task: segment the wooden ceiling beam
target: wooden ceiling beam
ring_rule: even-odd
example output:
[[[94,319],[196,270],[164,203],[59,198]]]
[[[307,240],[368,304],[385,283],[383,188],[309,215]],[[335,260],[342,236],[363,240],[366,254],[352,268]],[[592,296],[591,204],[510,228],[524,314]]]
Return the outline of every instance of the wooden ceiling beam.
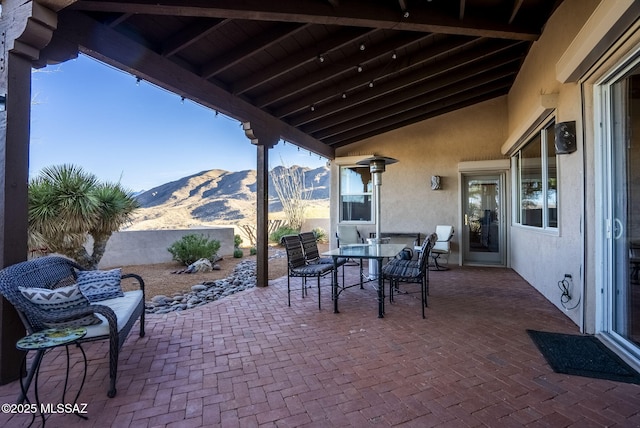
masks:
[[[213,3],[207,0],[164,0],[161,5],[155,0],[115,1],[98,1],[85,0],[71,5],[73,9],[87,11],[131,13],[140,14],[222,18],[268,21],[309,23],[327,25],[351,26],[409,31],[463,35],[535,41],[540,37],[540,30],[505,24],[497,24],[488,19],[468,16],[462,21],[456,16],[446,15],[429,3],[421,3],[419,7],[413,8],[407,18],[403,17],[403,12],[381,2],[371,2],[367,0],[352,0],[335,6],[327,2],[319,2],[315,0],[280,0],[276,2],[267,2],[263,0],[250,0],[239,2],[235,0],[220,0]]]
[[[113,28],[121,24],[127,20],[133,15],[131,14],[126,13],[124,14],[119,14],[118,16],[106,23],[109,27]]]
[[[79,0],[39,0],[38,3],[53,11],[59,11],[70,6]]]
[[[452,70],[446,73],[441,73],[435,78],[416,80],[414,84],[405,86],[402,90],[395,89],[389,90],[385,96],[380,96],[363,101],[355,100],[357,103],[341,111],[333,113],[322,119],[310,122],[301,128],[305,132],[313,135],[326,129],[330,129],[342,123],[352,121],[364,116],[372,114],[381,109],[385,109],[396,104],[431,93],[437,93],[444,88],[470,84],[485,84],[506,76],[514,75],[518,69],[520,58],[516,57],[505,60],[496,58],[489,60],[479,61],[467,68]],[[366,90],[361,93],[363,98],[368,95]],[[348,98],[344,101],[350,102],[352,98]]]
[[[268,48],[273,45],[294,34],[307,28],[311,24],[285,23],[280,25],[276,25],[260,34],[259,37],[252,38],[244,43],[234,47],[216,58],[210,61],[202,67],[201,77],[208,79],[248,58],[256,53]]]
[[[219,29],[230,22],[230,20],[220,19],[213,20],[209,19],[199,19],[194,22],[188,24],[182,30],[168,38],[162,45],[161,54],[166,57],[172,56],[215,31]]]
[[[399,118],[395,121],[390,121],[375,127],[375,129],[369,129],[365,128],[361,132],[347,138],[339,139],[335,139],[331,141],[324,141],[329,145],[335,149],[360,141],[366,138],[372,137],[407,126],[454,111],[505,95],[508,91],[508,88],[499,88],[494,91],[484,93],[462,101],[458,103],[448,104],[441,107],[423,112],[420,114],[409,114],[404,118]],[[427,144],[428,138],[425,142]]]
[[[458,63],[462,66],[490,55],[494,55],[514,46],[512,42],[501,40],[475,40],[467,38],[453,36],[418,51],[398,60],[392,67],[384,66],[374,69],[368,70],[342,82],[342,86],[347,90],[353,90],[367,86],[373,81],[374,87],[365,91],[372,96],[383,95],[387,93],[384,88],[395,90],[432,77],[437,74],[456,67]],[[272,111],[275,117],[284,118],[296,113],[303,113],[295,118],[287,118],[288,122],[296,126],[302,125],[308,121],[320,118],[328,112],[340,111],[345,102],[332,102],[338,94],[334,88],[323,88]],[[462,48],[468,45],[473,45],[473,49],[456,54],[450,54],[450,51]],[[425,63],[436,61],[427,74],[423,68]],[[402,70],[402,78],[389,80],[385,79]],[[350,102],[357,100],[361,96],[358,92],[354,98],[349,97]],[[314,112],[309,112],[309,107],[312,103],[316,107]],[[386,82],[381,85],[374,82],[381,78]]]
[[[438,79],[408,88],[400,92],[348,111],[336,118],[330,123],[322,124],[323,128],[319,130],[314,130],[309,127],[303,127],[304,132],[308,133],[321,140],[370,124],[409,110],[419,109],[426,105],[431,105],[440,103],[451,97],[462,95],[479,87],[491,86],[497,82],[512,81],[519,68],[511,66],[483,72],[473,76],[455,75],[446,75]]]
[[[508,22],[510,25],[514,21],[516,16],[523,4],[524,0],[515,0],[510,18]]]
[[[343,78],[345,74],[350,73],[354,75],[360,74],[355,70],[358,65],[366,66],[366,63],[383,56],[388,56],[390,62],[392,52],[400,47],[415,43],[421,36],[414,33],[399,33],[387,39],[381,43],[371,46],[362,51],[358,51],[358,54],[345,57],[342,61],[335,63],[329,61],[325,61],[318,72],[308,74],[303,78],[298,78],[293,81],[267,93],[262,96],[258,97],[254,100],[256,106],[263,108],[319,85],[326,83],[328,81]],[[357,50],[357,45],[353,47]]]
[[[342,28],[328,39],[318,42],[316,46],[310,47],[305,47],[270,66],[266,67],[262,72],[254,74],[243,80],[236,82],[233,86],[232,92],[236,95],[240,95],[263,84],[267,83],[287,73],[312,61],[316,61],[321,54],[328,57],[332,51],[339,49],[356,40],[377,31],[377,30],[358,28]]]
[[[397,115],[387,115],[383,118],[374,122],[363,123],[360,127],[352,129],[348,131],[322,140],[326,144],[332,147],[339,146],[355,142],[368,137],[378,135],[391,129],[396,129],[406,125],[412,123],[442,114],[442,110],[452,111],[461,108],[462,105],[468,106],[478,102],[479,98],[484,100],[493,98],[497,96],[506,95],[512,82],[496,82],[495,84],[477,87],[470,91],[453,96],[443,98],[442,102],[434,103],[424,103],[421,107],[413,109],[400,109]]]
[[[178,95],[192,100],[242,122],[249,122],[280,136],[284,140],[289,141],[319,155],[332,159],[335,155],[334,150],[314,138],[283,122],[217,86],[182,68],[177,64],[102,24],[82,14],[70,11],[64,11],[59,14],[58,36],[78,45],[82,52],[110,65],[130,73]]]

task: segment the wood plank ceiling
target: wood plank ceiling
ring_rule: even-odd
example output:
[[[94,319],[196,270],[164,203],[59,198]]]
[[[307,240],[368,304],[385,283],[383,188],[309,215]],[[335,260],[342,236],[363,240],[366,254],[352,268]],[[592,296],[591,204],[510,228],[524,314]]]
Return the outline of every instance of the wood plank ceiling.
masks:
[[[274,1],[136,0],[132,1],[80,0],[59,12],[59,24],[50,47],[44,54],[44,60],[52,61],[76,49],[242,121],[251,121],[276,128],[284,138],[312,151],[331,158],[337,148],[378,134],[496,97],[507,94],[530,47],[538,39],[547,20],[563,0],[282,0]]]

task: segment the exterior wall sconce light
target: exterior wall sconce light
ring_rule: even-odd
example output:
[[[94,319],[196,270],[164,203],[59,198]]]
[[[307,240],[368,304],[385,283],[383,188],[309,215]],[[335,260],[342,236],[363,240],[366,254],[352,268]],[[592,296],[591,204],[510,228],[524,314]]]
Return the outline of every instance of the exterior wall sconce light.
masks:
[[[440,190],[442,189],[441,184],[441,177],[439,176],[435,175],[431,177],[431,189],[434,190]]]

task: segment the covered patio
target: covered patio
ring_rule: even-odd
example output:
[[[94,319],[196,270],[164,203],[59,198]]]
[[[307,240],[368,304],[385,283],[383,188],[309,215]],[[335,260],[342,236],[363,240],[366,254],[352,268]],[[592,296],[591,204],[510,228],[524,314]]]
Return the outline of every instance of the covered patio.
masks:
[[[120,358],[117,397],[107,399],[107,344],[86,345],[89,373],[78,402],[87,403],[88,422],[71,415],[53,415],[48,426],[423,426],[640,426],[639,386],[553,373],[525,330],[596,334],[638,366],[637,284],[629,281],[629,249],[638,236],[640,220],[614,217],[616,213],[637,213],[639,196],[626,188],[638,182],[636,175],[611,177],[611,171],[636,171],[639,144],[616,125],[638,101],[640,74],[640,1],[628,0],[470,0],[454,2],[307,0],[294,3],[171,1],[4,0],[0,22],[5,30],[0,101],[2,196],[0,203],[0,259],[5,267],[26,258],[29,126],[31,69],[86,54],[241,122],[247,138],[256,146],[257,288],[193,310],[148,318],[147,337],[130,336]],[[267,283],[268,150],[283,140],[331,160],[331,236],[340,222],[355,223],[365,235],[375,226],[375,216],[342,217],[342,190],[340,174],[372,154],[396,158],[402,166],[385,174],[384,232],[431,231],[436,224],[456,225],[449,271],[432,273],[427,319],[421,319],[418,300],[402,296],[378,320],[374,290],[350,289],[341,296],[339,315],[331,312],[328,286],[319,312],[314,288],[304,300],[294,293],[291,308],[286,305],[286,277]],[[473,267],[465,253],[466,183],[491,173],[498,177],[493,199],[502,210],[484,218],[500,224],[500,267]],[[7,301],[0,300],[0,383],[2,402],[15,402],[20,356],[14,344],[24,333]],[[64,371],[62,355],[51,353],[41,378],[43,402],[56,402]],[[562,311],[558,280],[569,277],[574,283],[575,309]],[[557,150],[555,132],[557,124],[575,124],[571,151]],[[31,417],[4,413],[0,415],[2,425],[27,426]],[[615,148],[626,148],[629,140],[637,150],[619,159],[606,157]],[[529,210],[527,195],[540,193],[541,207]],[[531,176],[526,160],[545,166]],[[442,187],[431,189],[429,177],[442,177]],[[614,100],[619,109],[599,111]]]
[[[529,329],[578,334],[577,326],[512,270],[500,268],[456,267],[448,271],[431,273],[429,304],[426,321],[421,319],[418,299],[403,295],[387,306],[385,318],[378,320],[375,290],[352,288],[340,295],[340,314],[332,313],[328,286],[323,291],[323,311],[317,310],[317,292],[313,287],[304,300],[294,291],[290,308],[286,302],[286,277],[195,309],[166,315],[148,315],[146,337],[130,336],[121,354],[117,396],[110,400],[106,395],[108,380],[108,351],[105,343],[84,345],[89,361],[87,380],[78,402],[87,404],[87,422],[73,415],[55,414],[46,421],[49,427],[129,426],[133,427],[266,426],[412,426],[417,427],[508,426],[639,426],[640,388],[636,385],[553,373],[525,331]],[[42,402],[58,402],[65,364],[60,352],[46,355],[47,367],[40,380]],[[27,426],[31,416],[0,414],[1,426]],[[0,387],[0,401],[12,403],[20,390],[17,381]],[[348,280],[356,280],[358,267],[348,267]],[[74,371],[79,368],[78,351],[74,351]],[[74,377],[71,388],[76,388],[80,378]]]

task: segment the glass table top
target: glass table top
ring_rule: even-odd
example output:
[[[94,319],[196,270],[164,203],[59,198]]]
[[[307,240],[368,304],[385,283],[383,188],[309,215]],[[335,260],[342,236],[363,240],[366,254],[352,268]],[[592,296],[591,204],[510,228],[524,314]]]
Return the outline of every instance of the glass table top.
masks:
[[[396,256],[407,245],[401,244],[355,244],[353,245],[347,245],[331,250],[322,253],[323,256],[334,256],[356,258],[387,258]]]

